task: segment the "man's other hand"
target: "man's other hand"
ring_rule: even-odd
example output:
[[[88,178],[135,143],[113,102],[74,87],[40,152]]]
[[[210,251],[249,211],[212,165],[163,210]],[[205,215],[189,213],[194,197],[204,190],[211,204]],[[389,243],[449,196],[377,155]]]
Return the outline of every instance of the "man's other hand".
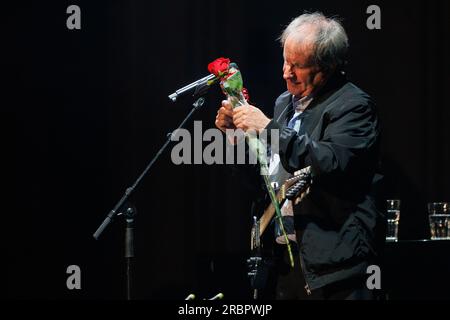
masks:
[[[232,106],[230,102],[226,100],[224,100],[223,99],[221,108],[218,110],[215,122],[216,127],[220,129],[220,130],[224,132],[228,129],[236,129],[236,127],[233,122],[233,110]]]

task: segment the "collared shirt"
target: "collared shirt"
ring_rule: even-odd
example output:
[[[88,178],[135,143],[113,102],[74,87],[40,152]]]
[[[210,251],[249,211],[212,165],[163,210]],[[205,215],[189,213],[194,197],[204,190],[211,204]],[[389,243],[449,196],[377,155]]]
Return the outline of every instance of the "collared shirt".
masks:
[[[301,124],[301,120],[298,116],[306,109],[313,99],[312,95],[307,96],[299,99],[292,95],[292,104],[294,114],[289,121],[288,124],[294,120],[295,122],[293,126],[291,126],[295,131],[299,132]],[[269,161],[269,175],[273,176],[274,172],[277,172],[278,168],[280,164],[280,159],[278,154],[272,154]],[[281,181],[272,181],[279,184]]]
[[[293,108],[294,113],[291,119],[288,123],[288,126],[292,128],[296,131],[299,132],[299,131],[301,124],[301,118],[299,117],[308,106],[311,102],[313,98],[312,95],[308,95],[308,96],[298,99],[293,96],[292,98],[293,100]]]

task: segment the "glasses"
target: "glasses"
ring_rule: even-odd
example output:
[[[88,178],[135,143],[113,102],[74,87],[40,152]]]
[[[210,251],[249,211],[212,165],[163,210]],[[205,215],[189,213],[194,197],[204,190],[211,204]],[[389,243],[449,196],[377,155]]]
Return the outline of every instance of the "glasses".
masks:
[[[395,200],[387,200],[387,224],[386,241],[398,241],[398,228],[400,217],[400,211],[401,201],[397,199],[393,199]]]
[[[428,203],[429,225],[430,229],[431,239],[434,240],[450,239],[450,203],[446,202],[434,202]]]

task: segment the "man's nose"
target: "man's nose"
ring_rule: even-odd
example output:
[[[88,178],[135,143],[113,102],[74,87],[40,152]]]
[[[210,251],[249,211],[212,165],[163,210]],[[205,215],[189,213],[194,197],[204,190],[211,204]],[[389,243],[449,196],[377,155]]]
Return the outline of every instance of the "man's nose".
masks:
[[[283,69],[283,77],[286,81],[287,80],[293,77],[293,74],[290,67],[289,66],[285,66]]]

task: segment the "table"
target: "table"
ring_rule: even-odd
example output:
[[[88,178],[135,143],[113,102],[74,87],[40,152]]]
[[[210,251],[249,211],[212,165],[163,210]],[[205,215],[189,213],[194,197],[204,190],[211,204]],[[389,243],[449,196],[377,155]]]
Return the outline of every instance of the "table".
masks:
[[[391,300],[404,299],[450,299],[450,240],[436,240],[423,239],[419,240],[401,240],[397,242],[386,242],[383,261],[381,265],[381,286],[385,293],[386,299]]]

